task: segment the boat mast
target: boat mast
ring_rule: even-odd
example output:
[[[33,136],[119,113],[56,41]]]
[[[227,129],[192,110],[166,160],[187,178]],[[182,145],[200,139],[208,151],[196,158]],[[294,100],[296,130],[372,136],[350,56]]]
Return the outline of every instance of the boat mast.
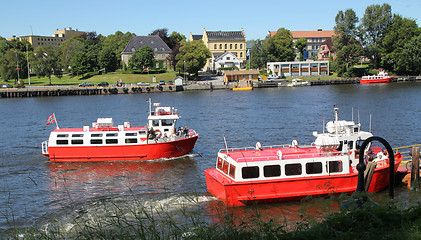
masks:
[[[150,97],[148,101],[149,105],[149,116],[151,116],[151,99]]]

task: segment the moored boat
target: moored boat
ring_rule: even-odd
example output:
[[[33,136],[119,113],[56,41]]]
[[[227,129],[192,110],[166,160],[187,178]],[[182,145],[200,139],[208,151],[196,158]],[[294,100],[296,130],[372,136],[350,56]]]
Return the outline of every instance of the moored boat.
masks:
[[[231,89],[234,91],[248,91],[253,90],[253,87],[249,86],[250,87],[235,87]]]
[[[393,77],[389,76],[388,73],[384,72],[385,71],[381,71],[377,74],[379,75],[375,75],[363,76],[360,81],[360,84],[364,84],[381,83],[389,83]]]
[[[265,202],[294,200],[303,198],[309,195],[314,196],[327,196],[332,194],[349,193],[353,192],[357,189],[358,172],[356,168],[358,162],[361,143],[373,135],[369,132],[361,131],[360,126],[352,121],[338,120],[338,111],[335,107],[335,121],[328,122],[326,126],[327,133],[313,133],[316,139],[313,145],[298,145],[296,139],[289,145],[263,146],[259,143],[254,147],[222,149],[218,152],[216,166],[217,167],[205,170],[206,184],[209,192],[229,206],[241,206],[256,202]],[[376,166],[367,192],[377,192],[388,186],[388,178],[389,174],[387,153],[385,155],[380,147],[374,147],[370,145],[366,152],[371,165]],[[401,154],[395,154],[395,172],[402,158]]]
[[[86,126],[82,128],[59,128],[58,124],[56,129],[51,132],[48,140],[42,143],[42,154],[50,158],[50,161],[57,162],[79,162],[102,161],[139,161],[166,158],[172,158],[181,156],[187,154],[192,151],[199,136],[193,129],[188,130],[187,126],[183,129],[176,130],[176,121],[180,118],[176,109],[169,107],[161,107],[159,103],[154,104],[155,109],[153,112],[150,99],[149,101],[149,113],[147,126],[141,127],[134,127],[128,122],[124,122],[124,125],[113,126],[113,118],[98,118],[96,122],[92,123],[92,127]],[[54,114],[47,120],[50,122],[56,122]]]

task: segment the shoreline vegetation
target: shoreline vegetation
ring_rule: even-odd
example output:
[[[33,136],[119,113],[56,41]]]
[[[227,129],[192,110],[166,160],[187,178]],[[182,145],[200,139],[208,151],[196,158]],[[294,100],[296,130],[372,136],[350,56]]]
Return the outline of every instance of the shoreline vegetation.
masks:
[[[121,199],[117,200],[107,199],[85,205],[78,209],[74,207],[65,214],[59,213],[50,222],[38,223],[26,228],[10,228],[6,230],[0,230],[1,239],[5,238],[18,239],[207,239],[286,239],[290,240],[303,239],[421,239],[421,206],[418,201],[420,193],[413,193],[412,204],[404,205],[392,200],[380,199],[381,205],[371,200],[363,201],[368,196],[355,194],[351,196],[341,195],[327,199],[309,198],[302,200],[295,220],[288,220],[286,214],[281,210],[277,213],[268,214],[260,210],[254,205],[244,208],[227,208],[220,203],[213,204],[204,196],[186,196],[181,199],[170,198],[163,201],[141,201],[135,196],[131,196],[122,204]],[[199,207],[205,203],[206,207]]]

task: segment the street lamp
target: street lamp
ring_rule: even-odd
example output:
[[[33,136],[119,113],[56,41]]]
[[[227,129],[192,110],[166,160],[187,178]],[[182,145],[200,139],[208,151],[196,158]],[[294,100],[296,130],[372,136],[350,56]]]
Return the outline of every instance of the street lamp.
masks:
[[[186,61],[184,59],[184,80],[186,84],[186,79],[185,66]]]
[[[18,60],[17,51],[15,51],[16,57],[16,61],[17,67],[16,67],[18,79],[17,78],[18,84],[20,84],[19,75],[19,71],[20,69],[18,64]]]

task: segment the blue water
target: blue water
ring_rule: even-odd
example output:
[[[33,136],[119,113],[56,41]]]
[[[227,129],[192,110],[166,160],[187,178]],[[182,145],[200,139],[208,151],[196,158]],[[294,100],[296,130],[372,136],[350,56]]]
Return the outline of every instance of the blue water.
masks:
[[[159,198],[164,195],[181,196],[190,194],[207,195],[203,170],[214,166],[216,154],[224,145],[224,133],[229,147],[253,146],[259,141],[263,145],[288,144],[295,139],[301,144],[309,144],[314,141],[313,131],[322,132],[323,123],[333,119],[333,106],[339,107],[339,119],[360,121],[364,130],[369,130],[371,113],[371,129],[374,135],[382,137],[394,147],[421,143],[421,127],[419,123],[421,116],[421,83],[394,83],[374,85],[344,85],[316,86],[296,88],[278,88],[256,89],[252,91],[236,92],[227,90],[99,96],[76,96],[0,99],[0,228],[20,227],[32,224],[64,210],[73,211],[101,199],[121,199],[127,196],[135,196],[139,199]],[[187,126],[196,130],[200,135],[194,151],[199,154],[174,160],[127,163],[50,163],[48,159],[41,155],[41,142],[48,139],[49,133],[54,129],[54,125],[46,126],[46,120],[52,113],[56,114],[57,121],[60,127],[78,127],[89,125],[99,117],[113,117],[115,125],[128,121],[133,126],[145,126],[148,108],[147,100],[150,96],[154,102],[160,102],[162,106],[172,106],[177,108],[181,116],[178,126]]]

